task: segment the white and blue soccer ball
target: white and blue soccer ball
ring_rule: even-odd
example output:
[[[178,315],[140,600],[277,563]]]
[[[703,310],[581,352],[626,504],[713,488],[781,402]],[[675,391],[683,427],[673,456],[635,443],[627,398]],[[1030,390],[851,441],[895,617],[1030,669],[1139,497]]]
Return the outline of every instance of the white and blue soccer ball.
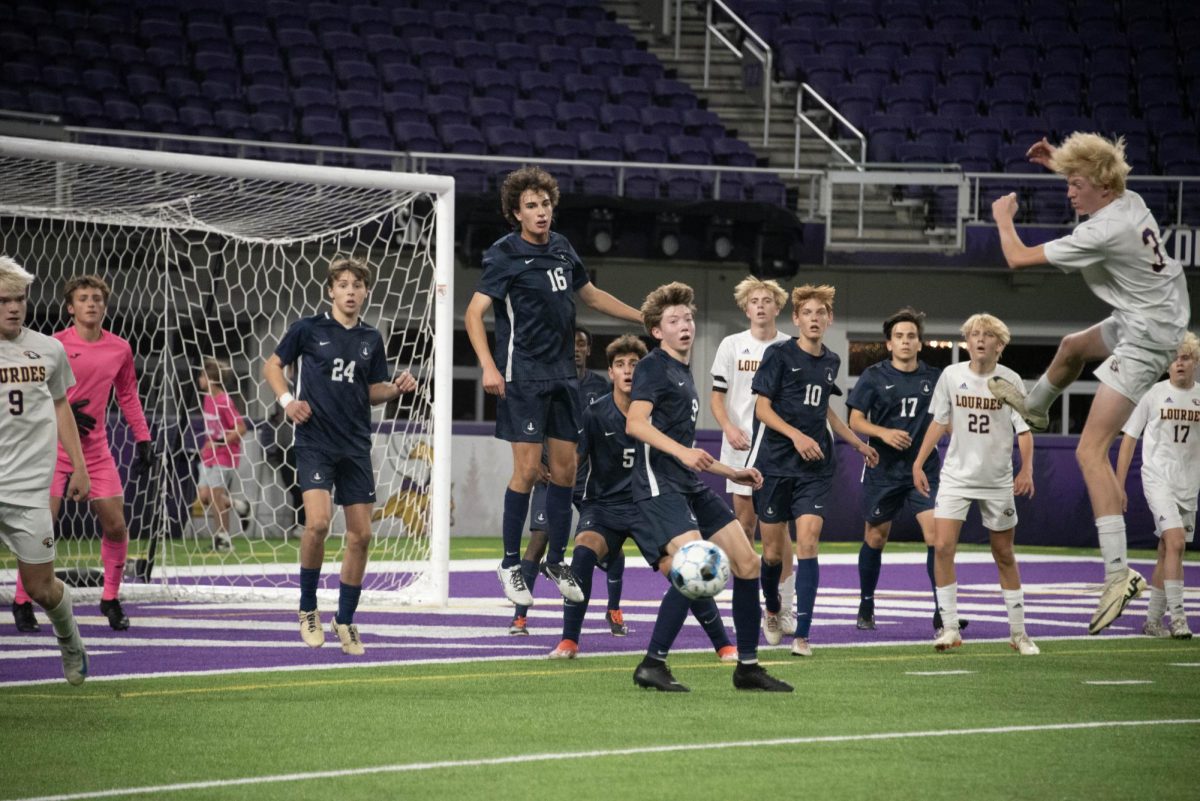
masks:
[[[717,545],[703,540],[694,540],[683,545],[674,555],[668,575],[670,582],[681,594],[690,599],[714,597],[726,587],[730,574],[730,564],[727,556]]]

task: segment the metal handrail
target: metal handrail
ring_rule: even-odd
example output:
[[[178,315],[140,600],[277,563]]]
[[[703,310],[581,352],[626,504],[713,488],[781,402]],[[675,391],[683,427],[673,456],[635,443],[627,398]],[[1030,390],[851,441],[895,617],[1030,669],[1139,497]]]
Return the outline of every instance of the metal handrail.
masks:
[[[795,166],[799,167],[800,140],[801,132],[799,123],[802,121],[839,155],[849,163],[859,168],[866,162],[867,150],[867,141],[865,135],[861,132],[807,82],[801,82],[797,96],[795,119]],[[854,137],[859,140],[860,156],[857,162],[829,136],[804,115],[803,103],[805,94],[811,95],[822,107],[851,132]]]
[[[710,83],[711,41],[714,36],[735,55],[744,60],[748,52],[763,64],[763,99],[764,111],[763,134],[762,146],[769,146],[770,119],[774,53],[771,47],[721,0],[708,0],[706,8],[704,65],[703,74],[703,88],[708,89]],[[741,48],[725,36],[713,23],[713,14],[714,6],[723,12],[746,36],[745,47]],[[750,45],[752,41],[759,51]]]

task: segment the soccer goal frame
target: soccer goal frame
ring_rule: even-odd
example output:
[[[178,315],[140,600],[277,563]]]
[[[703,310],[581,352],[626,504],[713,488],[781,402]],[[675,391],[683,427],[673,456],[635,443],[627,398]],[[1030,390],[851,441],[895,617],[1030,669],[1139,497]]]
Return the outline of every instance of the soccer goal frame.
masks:
[[[56,231],[72,225],[87,225],[90,237],[147,233],[156,240],[203,238],[226,270],[222,236],[239,245],[228,272],[244,294],[245,315],[272,315],[254,349],[242,343],[243,414],[256,423],[272,408],[273,399],[257,368],[282,334],[283,325],[327,306],[323,267],[334,252],[366,256],[376,278],[364,319],[378,325],[389,348],[389,369],[412,368],[421,385],[409,407],[395,406],[388,421],[373,415],[373,454],[381,483],[380,456],[419,465],[419,475],[391,470],[373,518],[390,529],[385,536],[418,544],[395,548],[393,560],[372,553],[367,574],[390,573],[396,580],[364,586],[363,602],[446,605],[449,594],[449,539],[451,508],[451,427],[455,189],[452,177],[154,151],[0,136],[0,229],[0,249],[22,261],[38,278],[29,309],[58,307],[56,280],[64,271],[105,273],[82,264],[90,254],[61,237],[41,264],[32,249],[37,226]],[[162,456],[149,481],[134,489],[125,469],[127,516],[133,493],[145,505],[139,521],[130,521],[131,540],[146,540],[130,550],[142,561],[128,572],[123,594],[129,597],[294,599],[298,566],[291,558],[269,566],[277,575],[269,580],[253,579],[260,562],[205,553],[183,565],[171,555],[182,528],[194,523],[179,517],[194,506],[167,457],[172,447],[161,429],[173,418],[179,430],[196,427],[196,410],[193,379],[164,353],[153,368],[164,373],[153,379],[155,401],[143,403]],[[124,286],[123,295],[154,292],[168,326],[173,298],[205,294],[189,286],[170,286],[173,274],[183,262],[157,252],[162,274],[146,271],[142,283]],[[284,263],[274,275],[303,275],[285,295],[275,283],[256,287],[256,281],[279,281],[255,276],[256,259],[273,246],[282,254],[304,251],[303,262]],[[201,310],[223,309],[227,315],[235,293],[227,287],[202,299]],[[115,431],[117,416],[110,408],[108,421],[118,465],[128,466],[132,443],[122,446]],[[297,529],[291,530],[292,551],[271,534],[270,551],[293,555]],[[408,329],[384,330],[402,318],[422,330],[408,339]],[[305,297],[285,308],[270,307],[271,297]],[[210,564],[219,564],[214,583],[199,579]],[[336,580],[320,590],[328,598],[336,595]],[[223,344],[226,354],[237,344],[235,332]],[[50,327],[57,331],[69,322],[60,316]],[[140,373],[145,352],[133,349]],[[337,574],[328,557],[322,574]],[[334,524],[327,552],[336,551]],[[192,347],[192,357],[207,356],[203,348]],[[307,219],[319,230],[302,230]]]

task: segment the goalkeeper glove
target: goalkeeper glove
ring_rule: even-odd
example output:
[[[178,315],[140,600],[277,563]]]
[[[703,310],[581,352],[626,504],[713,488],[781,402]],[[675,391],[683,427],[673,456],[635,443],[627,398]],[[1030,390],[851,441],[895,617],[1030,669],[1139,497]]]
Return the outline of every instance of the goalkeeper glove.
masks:
[[[95,429],[97,421],[95,417],[81,410],[91,402],[87,399],[72,402],[70,405],[78,430],[81,436],[87,436]]]
[[[130,470],[132,477],[139,478],[146,474],[157,459],[157,453],[154,444],[150,441],[140,441],[135,444],[136,451],[135,458]]]

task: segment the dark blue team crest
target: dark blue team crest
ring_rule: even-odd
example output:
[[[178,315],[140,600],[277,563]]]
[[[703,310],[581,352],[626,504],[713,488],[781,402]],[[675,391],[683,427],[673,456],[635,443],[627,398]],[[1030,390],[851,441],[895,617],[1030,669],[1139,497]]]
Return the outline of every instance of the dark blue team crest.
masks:
[[[371,350],[369,344],[365,342],[360,342],[360,353],[363,359],[369,359]]]
[[[929,381],[922,381],[921,386],[921,390],[923,394],[927,395],[931,393],[931,387]]]

